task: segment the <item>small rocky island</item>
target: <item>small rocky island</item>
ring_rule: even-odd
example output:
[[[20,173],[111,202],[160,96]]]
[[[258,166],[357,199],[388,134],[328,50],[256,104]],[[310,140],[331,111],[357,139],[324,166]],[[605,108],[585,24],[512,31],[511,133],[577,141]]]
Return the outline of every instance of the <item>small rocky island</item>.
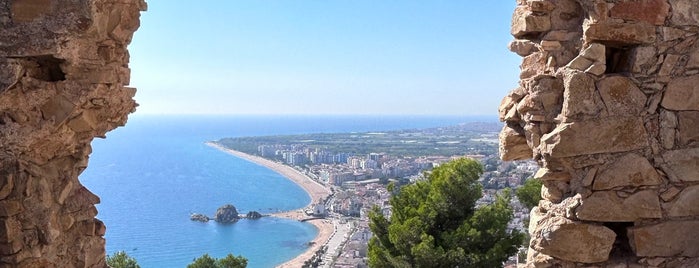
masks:
[[[203,214],[197,213],[192,213],[189,220],[203,222],[207,222],[213,220],[219,223],[228,224],[237,222],[240,219],[252,219],[252,220],[261,218],[263,215],[256,211],[251,211],[244,215],[239,215],[236,207],[230,204],[226,204],[218,208],[213,218]]]
[[[196,213],[194,213],[190,215],[190,218],[192,221],[207,222],[211,219],[207,216],[202,214]]]
[[[238,214],[237,210],[234,206],[230,204],[226,204],[218,208],[214,217],[214,220],[219,223],[224,223],[224,224],[237,222],[240,218]]]

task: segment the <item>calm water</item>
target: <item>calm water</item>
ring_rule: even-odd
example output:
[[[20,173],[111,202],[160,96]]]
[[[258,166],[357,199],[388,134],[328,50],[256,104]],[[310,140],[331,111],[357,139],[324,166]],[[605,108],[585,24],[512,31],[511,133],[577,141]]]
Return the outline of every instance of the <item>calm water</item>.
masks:
[[[264,212],[301,208],[311,200],[302,189],[271,170],[253,164],[204,145],[204,141],[215,140],[225,137],[331,132],[370,131],[433,127],[472,121],[494,121],[496,117],[430,117],[326,116],[132,116],[127,126],[108,133],[106,140],[94,140],[89,168],[79,178],[90,190],[101,197],[98,217],[107,224],[107,253],[123,250],[138,260],[142,267],[185,267],[192,259],[207,253],[215,257],[222,257],[229,253],[245,256],[249,261],[249,267],[271,267],[289,260],[305,250],[304,244],[315,237],[317,230],[311,224],[273,218],[251,221],[243,220],[231,225],[219,225],[214,222],[204,223],[189,221],[189,214],[195,212],[212,215],[219,206],[229,203],[235,205],[241,213],[253,210]]]

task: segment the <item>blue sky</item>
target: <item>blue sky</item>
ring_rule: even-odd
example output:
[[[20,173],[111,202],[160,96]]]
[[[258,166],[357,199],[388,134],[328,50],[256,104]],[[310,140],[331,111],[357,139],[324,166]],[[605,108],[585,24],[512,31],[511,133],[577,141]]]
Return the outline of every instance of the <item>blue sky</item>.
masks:
[[[212,1],[150,0],[148,12],[141,13],[141,25],[130,46],[132,76],[131,85],[138,88],[136,99],[140,106],[136,114],[375,114],[430,115],[496,115],[500,99],[517,84],[520,58],[507,50],[511,16],[516,0],[479,1],[463,0],[442,1],[438,0],[229,0]]]

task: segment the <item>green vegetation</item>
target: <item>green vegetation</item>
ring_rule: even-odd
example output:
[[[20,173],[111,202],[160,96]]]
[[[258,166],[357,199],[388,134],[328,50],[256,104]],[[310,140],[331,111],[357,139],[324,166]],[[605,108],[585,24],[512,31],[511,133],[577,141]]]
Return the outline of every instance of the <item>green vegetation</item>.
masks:
[[[497,142],[497,134],[501,127],[498,123],[471,123],[454,126],[436,128],[378,132],[350,133],[329,133],[272,136],[254,137],[224,138],[217,142],[226,147],[257,156],[258,145],[303,145],[313,148],[317,148],[336,153],[349,153],[362,155],[374,152],[381,152],[396,156],[420,156],[439,155],[448,156],[470,154],[492,155],[497,153],[497,146],[492,145]]]
[[[221,259],[217,259],[212,257],[207,254],[205,254],[200,257],[193,260],[191,264],[187,265],[187,268],[246,268],[248,260],[241,256],[236,256],[229,254],[225,257]]]
[[[516,190],[516,195],[522,205],[526,207],[530,210],[534,207],[538,205],[538,204],[541,199],[541,191],[542,183],[540,179],[529,178],[525,182],[521,187]]]
[[[140,267],[135,259],[131,257],[124,251],[118,251],[112,255],[107,255],[106,257],[106,261],[107,265],[113,268],[140,268]]]
[[[370,227],[375,236],[369,241],[369,266],[374,267],[499,267],[510,256],[515,254],[524,237],[518,230],[507,231],[507,226],[513,217],[512,209],[509,204],[509,191],[498,197],[494,203],[476,208],[476,202],[482,195],[482,187],[477,181],[483,170],[482,166],[476,161],[468,159],[459,159],[440,166],[434,169],[427,180],[403,187],[389,200],[394,209],[391,218],[387,219],[376,206],[370,214]]]

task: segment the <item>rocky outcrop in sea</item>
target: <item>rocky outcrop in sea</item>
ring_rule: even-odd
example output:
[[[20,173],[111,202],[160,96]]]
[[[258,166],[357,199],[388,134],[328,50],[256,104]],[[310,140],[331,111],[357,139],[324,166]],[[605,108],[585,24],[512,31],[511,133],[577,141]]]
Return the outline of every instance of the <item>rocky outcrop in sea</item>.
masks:
[[[214,220],[219,223],[233,223],[237,222],[240,218],[238,214],[237,210],[234,206],[230,204],[226,204],[218,208],[214,217]]]
[[[207,222],[211,219],[207,216],[202,214],[196,213],[192,213],[194,214],[191,214],[190,218],[192,221]]]
[[[218,208],[214,216],[210,217],[203,214],[197,213],[192,213],[189,220],[203,222],[207,222],[213,220],[219,223],[227,224],[230,223],[234,223],[241,219],[250,219],[254,220],[259,219],[265,216],[260,213],[256,211],[251,211],[243,215],[238,214],[237,208],[229,203]]]
[[[256,211],[251,211],[246,214],[245,218],[250,219],[258,219],[262,217],[263,217],[263,215]]]

